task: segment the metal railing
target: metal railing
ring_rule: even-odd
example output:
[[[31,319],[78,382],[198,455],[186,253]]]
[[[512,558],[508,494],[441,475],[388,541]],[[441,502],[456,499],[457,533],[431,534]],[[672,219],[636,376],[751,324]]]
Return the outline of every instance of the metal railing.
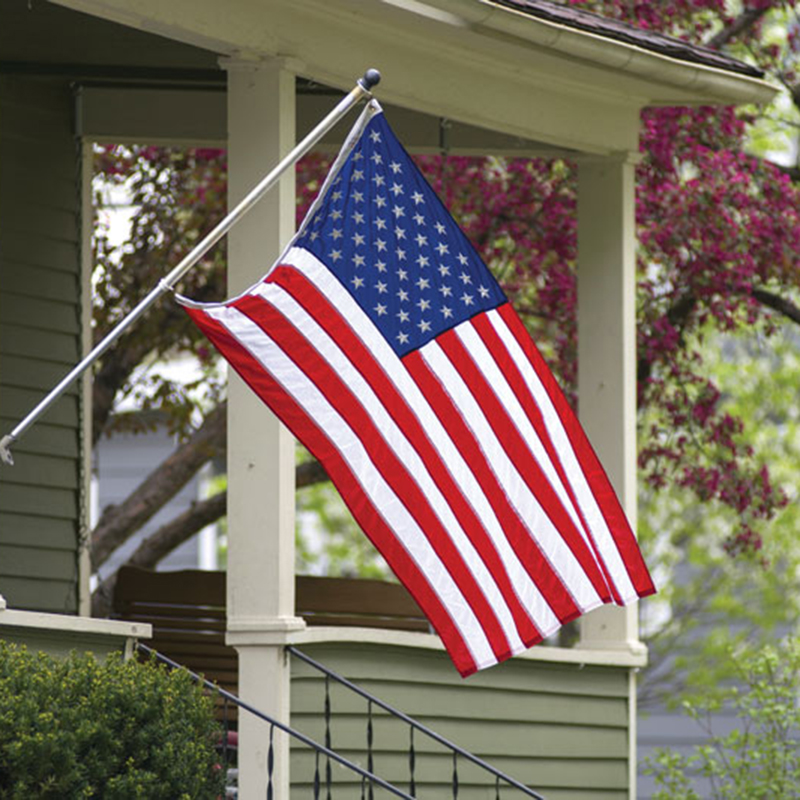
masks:
[[[313,797],[318,800],[321,788],[320,768],[320,756],[327,758],[326,781],[329,787],[331,782],[330,765],[331,760],[361,777],[361,795],[364,799],[368,792],[371,799],[374,786],[379,786],[392,794],[405,800],[413,800],[413,796],[374,774],[370,769],[365,769],[331,749],[327,738],[326,746],[255,708],[241,699],[146,645],[138,642],[137,647],[140,652],[153,657],[172,668],[185,670],[197,682],[201,684],[209,691],[223,698],[223,706],[225,729],[222,739],[222,757],[227,767],[228,759],[229,735],[227,724],[227,703],[231,703],[269,724],[269,743],[267,759],[267,777],[266,794],[267,800],[274,800],[274,733],[276,728],[315,751],[315,772],[313,782]]]
[[[367,769],[371,774],[374,770],[374,746],[373,707],[378,707],[409,726],[408,766],[409,770],[409,796],[417,797],[416,758],[417,753],[414,737],[415,730],[452,752],[452,773],[449,780],[451,787],[453,800],[457,800],[460,786],[459,759],[467,761],[494,777],[495,797],[499,800],[502,786],[512,787],[529,797],[545,800],[543,796],[409,716],[321,664],[293,646],[288,646],[287,651],[325,676],[324,722],[325,726],[325,744],[331,748],[331,717],[330,680],[335,681],[366,700],[366,737]],[[329,764],[326,770],[326,800],[331,799],[330,768]],[[368,789],[368,799],[372,800],[373,793],[371,785]]]

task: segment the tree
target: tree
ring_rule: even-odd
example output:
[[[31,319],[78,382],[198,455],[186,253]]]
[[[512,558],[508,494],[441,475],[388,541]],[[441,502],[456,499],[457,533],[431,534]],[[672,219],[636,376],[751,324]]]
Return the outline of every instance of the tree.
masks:
[[[712,515],[727,514],[732,523],[718,528],[715,539],[733,562],[765,566],[764,541],[786,498],[754,451],[743,418],[731,410],[703,361],[703,343],[712,333],[758,330],[770,338],[777,318],[799,323],[796,262],[800,251],[800,200],[792,171],[770,164],[763,152],[776,138],[775,109],[760,117],[752,109],[668,108],[643,113],[642,162],[637,171],[637,220],[639,236],[638,371],[641,477],[648,498],[692,498]],[[575,198],[576,166],[568,161],[427,156],[418,161],[508,292],[572,401],[576,403],[575,259],[576,239]],[[185,437],[179,448],[119,508],[106,510],[92,536],[95,565],[154,513],[207,459],[224,451],[222,387],[214,377],[210,351],[175,307],[166,303],[105,355],[95,375],[95,438],[107,430],[114,399],[134,392],[141,406],[168,411],[170,424]],[[109,248],[101,230],[98,236],[97,336],[101,335],[223,211],[225,153],[206,149],[183,151],[143,147],[101,149],[97,163],[106,180],[127,182],[136,208],[132,240],[119,252]],[[798,27],[791,20],[795,2],[750,2],[731,11],[724,0],[676,0],[671,3],[573,0],[571,4],[745,55],[782,81],[793,104],[800,101],[793,66]],[[208,499],[151,537],[133,560],[151,566],[170,549],[224,511],[224,495]],[[196,397],[198,386],[180,387],[150,372],[145,385],[131,380],[142,361],[153,363],[176,352],[192,353],[208,373],[204,398]],[[187,281],[181,291],[199,299],[224,297],[223,250],[218,250]],[[302,215],[324,174],[326,159],[313,156],[298,166],[298,215]],[[324,478],[314,462],[298,466],[298,486]],[[199,408],[204,421],[191,424]],[[800,117],[794,106],[783,115]],[[746,151],[755,142],[761,151]]]

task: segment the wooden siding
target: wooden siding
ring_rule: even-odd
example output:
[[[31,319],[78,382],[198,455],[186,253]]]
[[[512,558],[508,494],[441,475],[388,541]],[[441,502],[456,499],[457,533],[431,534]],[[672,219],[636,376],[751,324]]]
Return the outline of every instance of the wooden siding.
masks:
[[[0,78],[0,425],[6,434],[80,357],[81,326],[80,295],[78,150],[73,133],[73,98],[67,83],[5,77]],[[0,467],[0,590],[12,608],[77,613],[77,549],[81,469],[79,443],[79,399],[75,387],[41,421],[36,423],[14,447],[15,467]]]
[[[303,646],[304,652],[552,800],[624,800],[628,789],[628,670],[621,668],[552,664],[516,658],[462,681],[444,653],[388,646],[331,643]],[[361,765],[366,766],[366,701],[331,683],[332,747]],[[324,742],[324,679],[296,658],[292,665],[292,724],[319,742]],[[373,718],[376,773],[403,788],[408,789],[408,727],[376,711]],[[417,796],[428,798],[451,798],[452,759],[441,747],[415,735]],[[292,797],[310,797],[315,761],[308,749],[300,745],[291,747]],[[493,782],[470,764],[459,763],[459,799],[495,797]],[[335,785],[349,784],[345,796],[360,797],[360,787],[345,770],[333,766]],[[514,789],[501,791],[503,798],[524,797]]]

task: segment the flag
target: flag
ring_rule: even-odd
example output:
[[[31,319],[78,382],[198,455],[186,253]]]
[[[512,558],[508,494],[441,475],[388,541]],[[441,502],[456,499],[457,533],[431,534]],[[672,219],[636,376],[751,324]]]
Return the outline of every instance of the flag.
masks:
[[[497,282],[391,131],[378,104],[372,100],[356,123],[297,234],[265,278],[235,299],[219,304],[199,304],[179,297],[196,323],[247,383],[322,464],[356,520],[431,621],[460,673],[465,676],[520,652],[554,633],[560,626],[605,603],[625,604],[655,591],[634,536],[605,473],[556,382]]]

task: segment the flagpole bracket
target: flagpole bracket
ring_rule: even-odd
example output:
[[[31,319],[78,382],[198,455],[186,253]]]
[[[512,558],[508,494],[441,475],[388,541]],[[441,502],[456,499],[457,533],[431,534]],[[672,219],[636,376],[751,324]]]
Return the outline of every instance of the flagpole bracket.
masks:
[[[0,460],[8,466],[14,466],[14,461],[10,449],[11,446],[15,440],[13,436],[9,435],[4,435],[0,441]]]
[[[357,80],[357,82],[365,92],[370,92],[372,88],[380,82],[381,78],[380,72],[377,69],[371,68],[365,72],[363,77]]]

